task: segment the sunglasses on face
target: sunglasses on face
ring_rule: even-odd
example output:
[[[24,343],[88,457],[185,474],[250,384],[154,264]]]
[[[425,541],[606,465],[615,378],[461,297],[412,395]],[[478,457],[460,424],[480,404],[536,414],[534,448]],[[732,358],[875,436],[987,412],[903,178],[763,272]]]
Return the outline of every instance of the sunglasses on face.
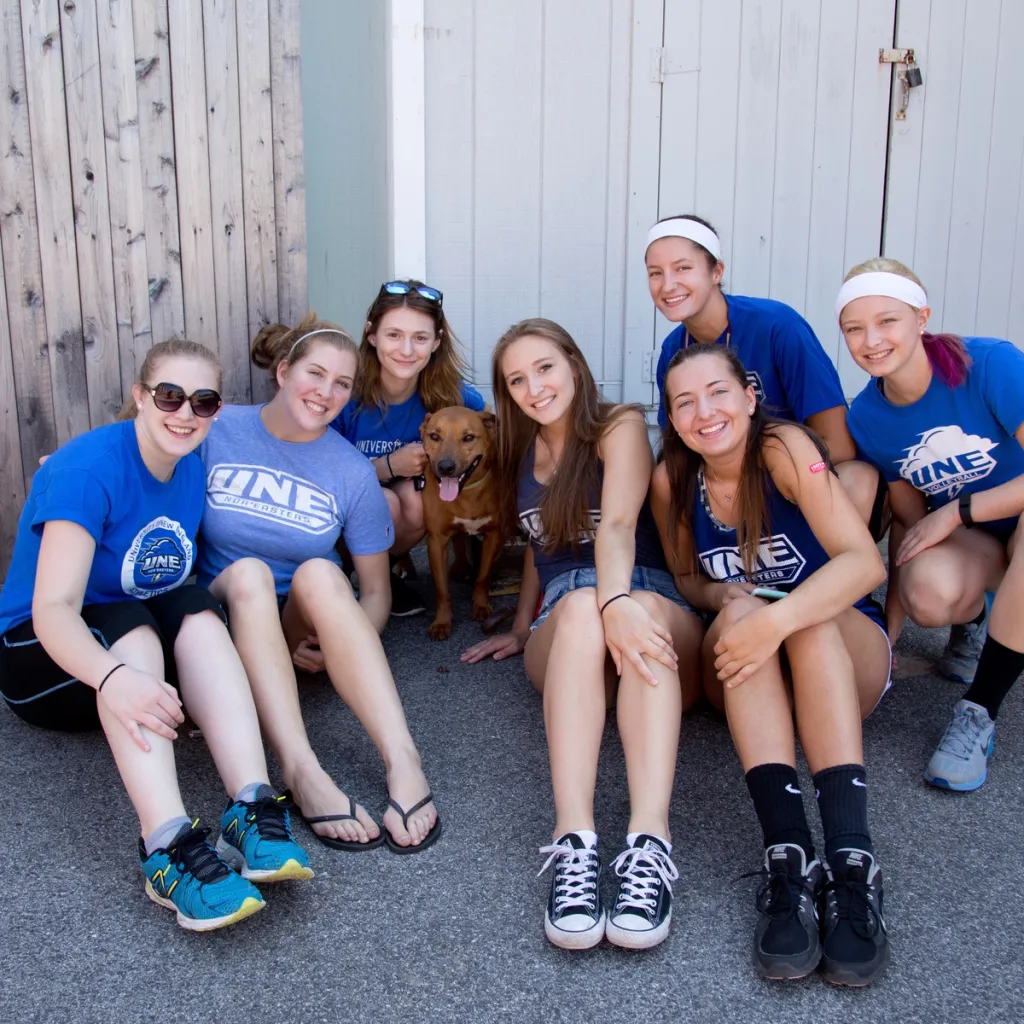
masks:
[[[443,293],[438,289],[425,285],[412,285],[403,281],[393,281],[384,283],[381,288],[382,292],[391,295],[406,295],[413,291],[429,301],[441,304]]]
[[[176,412],[188,400],[194,414],[201,418],[209,418],[216,414],[222,405],[222,398],[215,389],[199,389],[187,396],[184,389],[178,385],[162,382],[151,388],[143,388],[152,395],[156,408],[164,412]]]

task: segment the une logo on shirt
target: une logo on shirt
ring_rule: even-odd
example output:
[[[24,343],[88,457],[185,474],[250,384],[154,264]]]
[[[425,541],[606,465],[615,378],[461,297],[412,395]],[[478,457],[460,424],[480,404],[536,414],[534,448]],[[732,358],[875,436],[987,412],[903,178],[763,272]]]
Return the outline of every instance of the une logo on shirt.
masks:
[[[137,533],[122,562],[121,577],[122,590],[128,595],[143,599],[169,591],[182,583],[189,574],[192,565],[193,547],[180,523],[165,517],[158,517],[147,524]]]
[[[207,501],[213,507],[235,511],[291,526],[314,535],[326,533],[336,528],[339,521],[336,498],[312,482],[288,473],[259,466],[220,463],[211,468],[207,481]]]
[[[706,575],[717,581],[726,582],[791,584],[797,582],[807,561],[785,533],[761,539],[752,577],[748,579],[739,547],[724,546],[699,553],[700,563]]]
[[[939,495],[946,492],[949,499],[956,497],[967,484],[988,476],[997,465],[996,460],[989,454],[999,443],[977,435],[967,435],[957,424],[937,427],[921,433],[919,443],[907,449],[907,458],[896,463],[899,473],[917,489],[929,495]]]
[[[546,543],[539,507],[520,512],[519,519],[520,523],[532,540],[533,540],[543,547]],[[579,539],[579,543],[592,543],[596,536],[596,529],[601,520],[601,509],[588,510],[595,529],[581,532]]]

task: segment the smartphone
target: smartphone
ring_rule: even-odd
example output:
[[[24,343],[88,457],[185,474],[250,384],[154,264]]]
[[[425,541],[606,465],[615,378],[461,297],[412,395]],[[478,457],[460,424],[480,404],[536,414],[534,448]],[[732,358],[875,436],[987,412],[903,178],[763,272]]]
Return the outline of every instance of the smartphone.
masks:
[[[787,593],[771,588],[757,587],[751,592],[752,596],[772,601],[787,597]]]

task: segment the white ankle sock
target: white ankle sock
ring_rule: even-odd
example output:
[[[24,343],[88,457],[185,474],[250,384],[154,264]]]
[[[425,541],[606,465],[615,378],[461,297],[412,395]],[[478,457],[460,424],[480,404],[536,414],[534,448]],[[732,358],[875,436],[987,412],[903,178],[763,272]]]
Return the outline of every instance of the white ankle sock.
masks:
[[[639,836],[642,834],[652,835],[665,845],[668,853],[670,854],[672,850],[672,844],[665,838],[655,833],[642,833],[634,832],[627,835],[627,844],[630,848],[634,846]]]
[[[158,826],[145,840],[145,849],[147,858],[155,851],[166,847],[175,837],[184,825],[191,825],[192,819],[185,815],[172,818]]]

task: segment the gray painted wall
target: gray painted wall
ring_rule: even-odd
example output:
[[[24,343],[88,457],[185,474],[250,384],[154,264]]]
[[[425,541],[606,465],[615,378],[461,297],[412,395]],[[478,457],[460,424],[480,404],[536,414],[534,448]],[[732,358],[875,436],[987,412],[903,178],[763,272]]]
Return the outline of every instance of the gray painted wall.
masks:
[[[386,23],[388,5],[375,0],[303,0],[301,7],[303,119],[305,154],[309,300],[321,317],[340,323],[359,340],[365,312],[388,272],[387,109]]]

